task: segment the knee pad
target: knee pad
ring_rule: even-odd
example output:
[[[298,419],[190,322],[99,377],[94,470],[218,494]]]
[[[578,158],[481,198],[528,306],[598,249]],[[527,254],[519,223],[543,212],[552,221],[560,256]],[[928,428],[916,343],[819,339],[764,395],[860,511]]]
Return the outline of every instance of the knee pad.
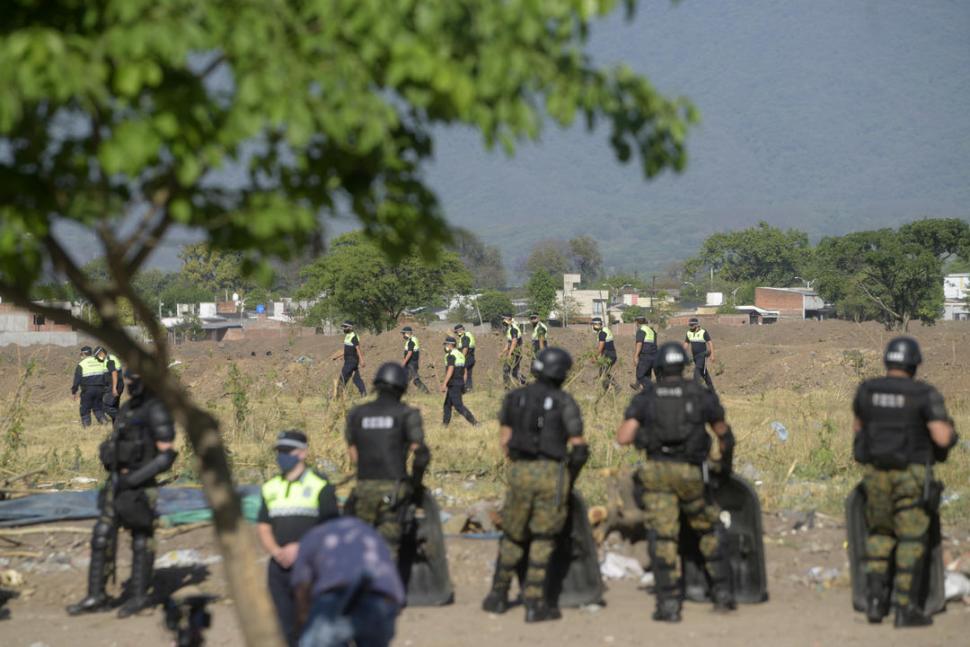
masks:
[[[109,523],[99,520],[94,527],[91,540],[91,547],[97,550],[102,550],[107,548],[111,543],[117,531],[117,527]]]

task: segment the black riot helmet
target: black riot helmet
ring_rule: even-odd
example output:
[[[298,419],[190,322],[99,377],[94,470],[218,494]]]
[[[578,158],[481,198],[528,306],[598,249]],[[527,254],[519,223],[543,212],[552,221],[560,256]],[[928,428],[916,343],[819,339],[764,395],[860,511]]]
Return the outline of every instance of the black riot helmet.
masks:
[[[914,338],[906,336],[903,336],[892,339],[888,344],[884,354],[884,363],[887,369],[898,369],[903,370],[911,375],[915,375],[917,367],[922,363],[922,357],[920,348],[918,343]]]
[[[573,363],[571,356],[566,350],[556,347],[547,347],[541,351],[532,363],[531,372],[538,379],[559,386],[564,382]]]
[[[657,358],[655,363],[655,367],[663,376],[674,376],[681,375],[687,360],[685,352],[682,346],[676,342],[666,342],[659,349]]]
[[[387,362],[380,366],[373,380],[373,386],[380,392],[384,392],[389,393],[399,398],[405,393],[408,383],[406,371],[400,364],[393,362]]]

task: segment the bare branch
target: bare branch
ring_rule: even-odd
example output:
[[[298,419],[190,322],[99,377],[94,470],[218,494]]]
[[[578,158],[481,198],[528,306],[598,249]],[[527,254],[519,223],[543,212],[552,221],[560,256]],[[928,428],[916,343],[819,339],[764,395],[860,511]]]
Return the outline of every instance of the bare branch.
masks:
[[[866,287],[864,283],[860,282],[859,287],[865,294],[869,298],[873,301],[887,313],[896,318],[902,321],[903,317],[884,303],[880,298],[875,295]]]
[[[153,198],[151,205],[128,240],[122,243],[121,249],[128,256],[125,263],[127,275],[133,276],[156,248],[172,223],[166,210],[171,194],[169,188],[158,190]],[[161,210],[162,214],[153,227],[151,224]]]

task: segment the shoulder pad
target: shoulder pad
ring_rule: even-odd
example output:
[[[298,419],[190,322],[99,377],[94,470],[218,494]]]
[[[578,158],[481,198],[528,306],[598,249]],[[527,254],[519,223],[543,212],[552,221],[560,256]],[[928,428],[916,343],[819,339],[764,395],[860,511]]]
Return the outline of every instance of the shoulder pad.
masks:
[[[169,442],[175,439],[175,429],[173,420],[166,406],[159,399],[152,399],[146,404],[147,412],[147,420],[150,428],[156,440],[164,442]]]

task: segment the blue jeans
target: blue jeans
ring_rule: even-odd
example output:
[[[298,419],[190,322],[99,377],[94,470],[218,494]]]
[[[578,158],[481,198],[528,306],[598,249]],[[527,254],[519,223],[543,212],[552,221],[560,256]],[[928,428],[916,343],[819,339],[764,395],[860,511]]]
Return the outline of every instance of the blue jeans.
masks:
[[[372,593],[365,593],[359,596],[353,607],[345,611],[346,595],[343,590],[324,593],[314,600],[306,627],[300,639],[299,647],[345,647],[353,639],[357,647],[387,647],[394,636],[396,619],[399,609],[397,604],[384,596]]]

